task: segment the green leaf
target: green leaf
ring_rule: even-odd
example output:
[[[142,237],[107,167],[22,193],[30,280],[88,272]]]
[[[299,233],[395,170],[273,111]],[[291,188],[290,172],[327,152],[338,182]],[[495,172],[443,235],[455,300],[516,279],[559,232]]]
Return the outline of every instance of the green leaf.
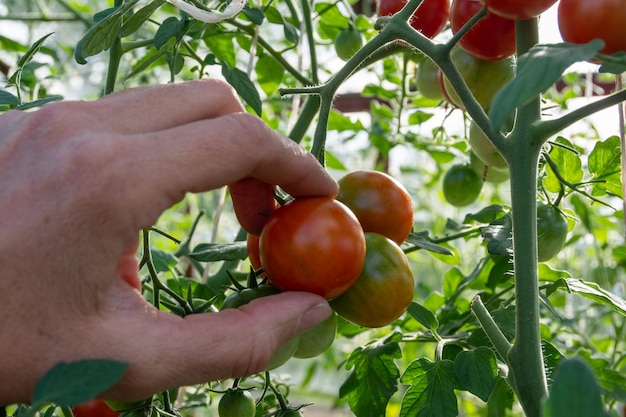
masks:
[[[604,73],[621,74],[626,72],[626,52],[621,51],[609,56],[602,55],[602,64],[599,69],[599,73]]]
[[[251,80],[246,73],[236,68],[232,68],[224,63],[222,65],[222,74],[226,80],[237,92],[246,103],[254,110],[257,115],[261,116],[262,112],[262,102],[259,93],[256,89],[255,85]]]
[[[40,107],[51,102],[59,101],[63,99],[63,96],[57,95],[51,95],[53,96],[48,96],[41,99],[36,100],[26,103],[24,103],[16,107],[16,109],[21,110],[25,110],[33,108]]]
[[[31,400],[32,404],[42,405],[46,403],[54,403],[60,406],[72,406],[91,399],[108,389],[118,382],[128,367],[127,363],[103,359],[89,359],[68,363],[64,362],[58,363],[40,379],[37,383]]]
[[[412,385],[406,392],[403,398],[399,417],[458,417],[457,401],[454,389],[463,389],[455,375],[454,362],[447,360],[432,362],[426,358],[421,358],[412,362],[401,377],[401,382]]]
[[[42,47],[44,42],[48,37],[52,35],[52,33],[49,33],[40,38],[35,42],[31,45],[24,55],[18,60],[17,67],[22,68],[27,65]]]
[[[385,415],[385,410],[390,398],[398,389],[397,382],[400,374],[393,360],[403,356],[398,343],[402,338],[402,334],[394,333],[386,338],[366,346],[357,348],[350,356],[346,365],[346,369],[354,369],[340,388],[339,395],[347,400],[351,410],[358,417],[379,417]]]
[[[97,54],[110,48],[119,37],[120,32],[124,15],[140,0],[129,0],[121,6],[117,8],[89,29],[77,44],[74,55],[76,61],[80,64],[87,64],[86,58]]]
[[[492,222],[487,226],[481,228],[481,233],[487,245],[488,254],[494,255],[509,256],[512,250],[512,224],[510,215],[508,214]]]
[[[510,410],[512,409],[514,401],[514,395],[511,387],[507,384],[503,378],[498,378],[495,386],[489,398],[487,405],[487,413],[485,417],[505,417],[510,416]]]
[[[178,259],[172,254],[168,252],[158,249],[153,248],[150,253],[153,261],[153,263],[157,272],[166,272],[171,270],[178,263]]]
[[[227,63],[232,68],[236,67],[237,63],[236,53],[233,41],[234,37],[229,33],[221,33],[217,32],[217,25],[215,30],[207,31],[207,36],[204,37],[204,41],[209,50],[223,63]]]
[[[467,214],[464,223],[469,224],[475,222],[487,224],[497,219],[502,217],[505,213],[504,207],[498,204],[494,204],[486,207],[475,213]]]
[[[235,260],[244,260],[247,256],[246,242],[234,242],[232,243],[201,243],[194,248],[192,252],[187,255],[191,258],[200,262],[230,261]]]
[[[328,130],[345,131],[360,131],[365,130],[365,128],[360,120],[356,120],[354,121],[343,113],[338,111],[332,108],[329,117]]]
[[[500,128],[515,109],[546,90],[558,80],[566,69],[576,62],[591,59],[603,48],[603,42],[596,39],[587,44],[575,45],[566,43],[550,44],[537,44],[526,53],[519,57],[516,75],[514,79],[502,88],[495,96],[489,111],[489,116],[496,128]]]
[[[589,156],[588,164],[590,173],[594,180],[601,181],[594,184],[594,188],[603,190],[619,196],[622,196],[621,171],[621,149],[620,138],[617,136],[613,136],[603,141],[597,142]]]
[[[284,30],[284,33],[285,39],[293,44],[297,44],[299,40],[300,35],[298,30],[295,26],[288,22],[285,18],[281,16]]]
[[[429,310],[423,306],[415,302],[412,302],[407,310],[410,315],[421,324],[435,334],[439,326],[439,322],[433,313]]]
[[[565,287],[569,292],[573,292],[593,300],[598,303],[609,307],[626,317],[626,301],[618,296],[602,288],[596,283],[584,281],[580,279],[566,278],[557,282],[563,283]]]
[[[549,154],[550,157],[557,166],[559,173],[564,180],[572,184],[578,184],[583,178],[582,162],[579,156],[570,150],[560,146],[553,146]],[[548,191],[555,193],[559,192],[561,188],[560,182],[549,165],[547,165],[548,175],[544,180],[544,185]],[[561,137],[556,140],[562,143],[569,148],[573,148],[573,144]]]
[[[155,35],[153,42],[154,46],[158,49],[160,49],[167,43],[169,39],[178,37],[185,25],[184,19],[179,19],[175,17],[169,17],[165,19],[159,27]]]
[[[280,63],[270,55],[264,54],[257,61],[255,67],[255,71],[257,75],[258,84],[267,96],[272,96],[276,93],[282,81],[284,74],[284,69]]]
[[[122,25],[119,37],[126,37],[137,31],[150,16],[160,7],[167,1],[165,0],[155,0],[140,9],[135,13]]]
[[[333,153],[326,151],[325,154],[326,167],[329,169],[342,170],[346,172],[347,168],[340,159],[333,154]]]
[[[252,22],[257,25],[261,25],[265,19],[265,15],[262,9],[261,9],[257,7],[245,7],[243,11],[243,14]]]
[[[434,115],[433,113],[429,113],[417,110],[411,113],[408,118],[408,123],[412,125],[419,125],[431,119]]]
[[[487,401],[495,386],[498,378],[498,370],[496,357],[493,351],[486,347],[479,347],[473,350],[465,351],[458,354],[454,362],[456,376],[463,388],[475,395],[485,402]]]
[[[0,90],[0,105],[8,105],[10,106],[19,105],[19,101],[18,97],[13,94],[9,92],[4,90]]]
[[[567,416],[568,417],[608,417],[608,413],[604,410],[599,386],[594,374],[587,363],[579,358],[572,358],[561,361],[556,373],[546,405],[546,408],[550,416],[555,417]]]

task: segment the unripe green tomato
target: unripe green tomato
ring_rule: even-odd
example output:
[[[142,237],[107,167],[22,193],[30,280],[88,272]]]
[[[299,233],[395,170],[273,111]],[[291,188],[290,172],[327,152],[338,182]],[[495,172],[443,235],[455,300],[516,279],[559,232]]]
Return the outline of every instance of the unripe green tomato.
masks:
[[[484,163],[490,167],[501,169],[508,169],[508,165],[501,154],[493,145],[484,133],[473,120],[470,125],[468,140],[471,148],[475,155],[479,157]]]
[[[218,411],[219,417],[254,417],[256,413],[256,406],[254,398],[248,391],[240,389],[230,389],[222,395],[218,404]]]
[[[293,354],[293,357],[304,359],[318,356],[328,349],[334,341],[337,329],[337,317],[334,312],[327,319],[311,329],[299,335],[300,336],[298,345],[296,350]]]
[[[444,99],[444,96],[441,90],[439,79],[439,68],[430,58],[425,57],[417,68],[416,83],[417,90],[426,98],[439,101]]]
[[[357,29],[350,25],[349,27],[341,31],[334,41],[335,50],[338,56],[345,61],[349,60],[363,45],[363,36]]]
[[[474,202],[478,197],[481,191],[483,184],[483,180],[474,170],[470,164],[455,164],[446,172],[443,178],[443,193],[445,198],[448,203],[456,207],[464,207]]]
[[[561,251],[565,244],[567,238],[568,228],[568,224],[566,219],[557,207],[541,202],[537,202],[537,239],[538,258],[539,262],[545,262],[557,255]]]
[[[496,183],[500,183],[508,180],[510,177],[508,169],[500,169],[489,166],[484,163],[474,152],[470,152],[470,163],[472,167],[478,176],[485,182]]]
[[[504,85],[514,78],[515,74],[515,61],[513,57],[506,58],[498,61],[487,61],[478,59],[469,55],[456,46],[451,53],[451,59],[461,74],[470,91],[474,96],[477,102],[485,109],[489,108],[494,97]],[[443,80],[443,84],[446,94],[452,103],[461,109],[465,108],[449,80],[444,75]]]

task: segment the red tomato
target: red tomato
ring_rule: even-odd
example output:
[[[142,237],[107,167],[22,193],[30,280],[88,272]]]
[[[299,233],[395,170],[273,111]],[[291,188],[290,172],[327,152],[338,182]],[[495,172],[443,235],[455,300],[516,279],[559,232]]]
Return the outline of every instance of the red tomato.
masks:
[[[382,172],[370,170],[362,170],[349,173],[338,181],[340,188],[336,199],[342,202],[356,215],[365,232],[375,232],[385,236],[400,244],[407,238],[413,226],[413,203],[407,190],[399,181],[389,175]]]
[[[504,18],[520,20],[529,19],[538,16],[552,6],[558,0],[480,0],[481,4],[487,7],[489,11]]]
[[[412,16],[409,23],[416,30],[420,32],[425,36],[429,38],[433,37],[442,31],[449,19],[450,0],[423,0]],[[407,2],[407,0],[379,0],[376,9],[378,16],[390,16],[401,10]]]
[[[73,407],[72,410],[74,417],[117,417],[120,415],[114,411],[102,400],[91,400],[80,404]]]
[[[459,46],[467,53],[472,56],[483,60],[494,61],[501,60],[514,54],[516,50],[515,37],[515,21],[510,19],[505,19],[488,11],[487,16],[478,21],[459,41]],[[450,12],[450,20],[452,32],[456,33],[477,13],[483,8],[482,4],[477,0],[453,0]]]
[[[270,216],[260,236],[260,256],[263,267],[273,285],[282,291],[304,291],[317,294],[327,299],[335,298],[349,288],[357,279],[362,269],[365,257],[365,242],[364,233],[356,216],[342,203],[333,198],[317,197],[297,199],[275,210]]]
[[[248,254],[248,258],[252,266],[255,270],[261,268],[261,263],[259,251],[259,236],[254,235],[252,234],[248,234],[246,243]]]
[[[612,54],[619,51],[626,51],[626,5],[623,0],[561,0],[558,9],[558,20],[559,28],[562,38],[567,42],[578,44],[586,43],[596,38],[604,39],[605,47],[600,52],[604,54]]]

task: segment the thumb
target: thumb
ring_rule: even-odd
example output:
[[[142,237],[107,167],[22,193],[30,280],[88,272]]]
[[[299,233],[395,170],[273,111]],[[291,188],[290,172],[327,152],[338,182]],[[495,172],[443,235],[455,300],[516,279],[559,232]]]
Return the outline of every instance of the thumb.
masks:
[[[127,401],[142,399],[161,391],[181,386],[191,385],[228,378],[246,376],[263,371],[276,350],[296,335],[310,329],[330,316],[331,310],[326,300],[316,295],[302,292],[287,292],[258,299],[237,309],[228,309],[221,312],[190,315],[183,318],[155,310],[145,315],[125,316],[119,325],[124,327],[123,333],[118,330],[117,338],[125,338],[125,342],[112,343],[108,346],[125,346],[124,351],[118,354],[120,360],[126,361],[130,365],[122,380],[101,397],[108,399]]]

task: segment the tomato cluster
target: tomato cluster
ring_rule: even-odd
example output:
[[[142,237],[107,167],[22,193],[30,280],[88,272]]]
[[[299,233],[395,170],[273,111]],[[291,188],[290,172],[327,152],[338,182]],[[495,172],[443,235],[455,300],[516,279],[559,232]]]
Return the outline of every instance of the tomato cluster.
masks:
[[[408,260],[399,245],[405,241],[413,227],[413,201],[402,184],[387,174],[371,170],[350,172],[338,181],[340,188],[336,198],[300,198],[284,205],[271,214],[258,240],[252,236],[247,237],[251,263],[255,264],[257,250],[262,269],[271,284],[281,291],[304,291],[316,293],[328,299],[339,315],[359,325],[370,327],[384,326],[395,320],[408,308],[413,296],[414,282]],[[336,317],[314,328],[327,337],[329,346],[332,342],[334,331],[324,331],[323,328],[336,329]],[[306,348],[310,343],[302,342],[292,354],[297,357],[310,357],[320,353]],[[248,299],[250,289],[245,289],[235,296]],[[309,336],[300,334],[300,340],[304,341]],[[234,306],[228,298],[224,305]],[[321,339],[317,333],[314,338]]]

